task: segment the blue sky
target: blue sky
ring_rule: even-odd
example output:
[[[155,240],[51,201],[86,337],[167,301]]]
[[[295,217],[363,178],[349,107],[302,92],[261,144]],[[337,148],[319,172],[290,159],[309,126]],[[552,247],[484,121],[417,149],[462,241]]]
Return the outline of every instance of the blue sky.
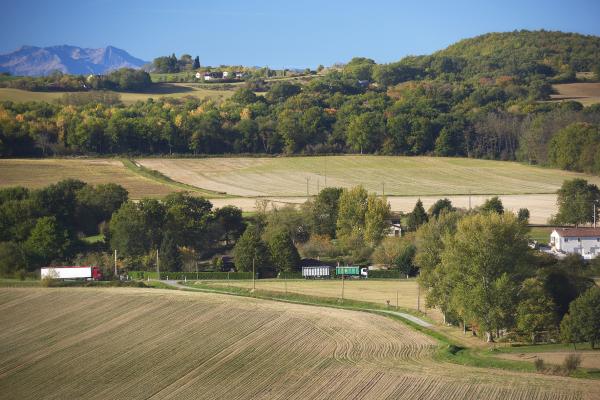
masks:
[[[46,0],[42,1],[20,0],[3,0],[0,9],[0,53],[6,53],[24,45],[47,46],[59,44],[69,44],[85,47],[103,47],[109,44],[126,50],[135,56],[147,60],[169,53],[199,55],[202,65],[236,64],[269,66],[273,68],[315,66],[347,61],[354,56],[366,56],[381,62],[395,61],[409,54],[427,54],[460,40],[491,31],[509,31],[517,29],[537,29],[558,30],[600,35],[600,0],[495,1],[385,1],[381,0],[361,1],[348,0],[344,1],[264,1],[112,0]]]

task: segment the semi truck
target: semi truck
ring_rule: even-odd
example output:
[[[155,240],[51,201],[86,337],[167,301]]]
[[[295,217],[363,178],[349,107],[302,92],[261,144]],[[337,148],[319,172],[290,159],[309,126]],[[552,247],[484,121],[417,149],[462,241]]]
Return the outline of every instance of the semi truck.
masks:
[[[364,267],[354,266],[337,266],[336,269],[336,275],[339,276],[358,278],[368,278],[368,268]]]
[[[308,279],[330,278],[330,272],[331,267],[327,266],[311,266],[307,267],[302,267],[302,274],[303,278]]]
[[[41,268],[41,278],[66,279],[102,280],[102,274],[100,270],[97,266],[57,266],[55,267],[51,267]]]

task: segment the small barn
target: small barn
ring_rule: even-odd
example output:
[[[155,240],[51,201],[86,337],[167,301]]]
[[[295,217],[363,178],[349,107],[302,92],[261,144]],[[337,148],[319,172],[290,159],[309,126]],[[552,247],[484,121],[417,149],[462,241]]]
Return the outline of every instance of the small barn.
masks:
[[[590,259],[594,258],[600,254],[600,228],[555,228],[551,234],[550,239],[550,244],[553,250],[565,253],[575,253],[579,254],[586,259]]]

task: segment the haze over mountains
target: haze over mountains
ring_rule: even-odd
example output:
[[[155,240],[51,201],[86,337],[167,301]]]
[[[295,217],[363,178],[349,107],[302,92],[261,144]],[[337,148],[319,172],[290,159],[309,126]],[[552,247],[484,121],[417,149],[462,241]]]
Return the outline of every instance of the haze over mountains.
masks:
[[[102,74],[109,71],[125,67],[132,68],[139,68],[148,62],[132,56],[127,52],[112,46],[94,49],[67,45],[59,45],[44,48],[32,46],[24,46],[10,53],[0,55],[0,72],[9,72],[13,75],[38,76],[45,75],[57,70],[69,74]]]

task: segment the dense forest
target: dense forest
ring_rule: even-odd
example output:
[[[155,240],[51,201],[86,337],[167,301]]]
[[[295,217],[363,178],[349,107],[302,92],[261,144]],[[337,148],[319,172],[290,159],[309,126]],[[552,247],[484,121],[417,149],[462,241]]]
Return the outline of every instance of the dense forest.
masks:
[[[230,98],[219,102],[194,98],[149,100],[126,106],[113,97],[89,93],[72,101],[57,103],[20,103],[4,102],[0,104],[0,157],[84,154],[229,154],[233,153],[296,154],[357,153],[458,156],[521,161],[595,173],[600,173],[600,105],[584,108],[578,102],[548,103],[552,82],[574,80],[576,72],[595,70],[600,63],[600,37],[541,31],[520,31],[500,34],[490,34],[462,41],[430,56],[407,57],[396,63],[379,65],[367,58],[355,58],[339,69],[332,68],[302,85],[284,81],[272,83],[250,80]],[[256,87],[268,89],[263,95],[256,95]]]

